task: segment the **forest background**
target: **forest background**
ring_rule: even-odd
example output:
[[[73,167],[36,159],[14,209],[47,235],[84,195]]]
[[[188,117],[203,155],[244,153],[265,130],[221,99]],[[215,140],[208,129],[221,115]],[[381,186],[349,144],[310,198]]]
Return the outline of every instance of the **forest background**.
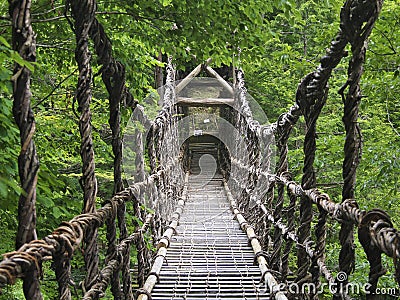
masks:
[[[113,44],[114,57],[125,65],[129,89],[140,103],[156,88],[155,71],[164,66],[160,59],[172,54],[176,67],[184,73],[211,56],[213,67],[234,65],[244,70],[248,90],[265,111],[268,118],[272,123],[293,104],[298,83],[308,73],[315,70],[339,27],[339,15],[343,0],[283,0],[211,1],[151,0],[121,1],[98,1],[97,17],[104,27]],[[48,234],[64,220],[68,220],[81,212],[83,198],[79,182],[81,166],[79,151],[80,141],[76,115],[73,108],[77,77],[77,66],[74,56],[75,38],[68,21],[69,11],[65,11],[65,2],[56,0],[34,0],[32,6],[33,28],[37,35],[37,62],[31,64],[23,61],[11,48],[11,25],[7,1],[1,0],[0,5],[0,162],[0,253],[14,250],[17,205],[20,192],[17,163],[19,151],[19,132],[12,116],[12,86],[10,80],[14,63],[23,64],[32,69],[32,102],[36,123],[35,141],[40,161],[40,169],[37,189],[38,235],[42,237]],[[400,100],[400,0],[386,0],[379,19],[370,38],[362,83],[362,98],[359,121],[363,137],[363,151],[357,177],[356,198],[362,210],[377,207],[389,211],[397,228],[400,224]],[[318,122],[317,157],[315,163],[319,187],[330,194],[335,201],[340,202],[344,135],[342,99],[337,92],[346,81],[348,60],[344,59],[335,70],[330,82],[330,95]],[[101,75],[93,79],[92,120],[99,191],[97,200],[99,204],[112,195],[112,153],[110,135],[108,129],[108,94],[101,82]],[[290,147],[290,170],[298,180],[302,169],[302,141],[304,137],[304,122],[300,121],[296,126]],[[337,241],[329,244],[331,265],[336,266],[339,244],[337,237],[338,228],[333,227],[330,233]],[[19,285],[6,289],[2,299],[22,299]],[[43,279],[47,298],[51,299],[55,291],[50,276]],[[358,266],[352,279],[365,281],[366,266]],[[91,62],[96,75],[100,67],[94,56]],[[388,275],[382,284],[395,284]],[[129,110],[123,112],[123,122],[129,119]]]

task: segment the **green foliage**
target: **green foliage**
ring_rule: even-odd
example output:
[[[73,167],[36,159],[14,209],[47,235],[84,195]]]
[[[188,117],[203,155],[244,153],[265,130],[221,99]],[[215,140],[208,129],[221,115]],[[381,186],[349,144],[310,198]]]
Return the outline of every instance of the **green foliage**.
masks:
[[[178,68],[188,69],[212,56],[214,66],[234,64],[244,69],[250,94],[259,102],[272,122],[293,104],[297,85],[304,76],[315,69],[339,26],[339,12],[344,0],[287,0],[213,1],[147,0],[135,1],[99,1],[97,17],[104,27],[112,42],[114,56],[126,66],[127,87],[153,117],[158,109],[150,97],[144,98],[154,91],[154,67],[164,65],[155,58],[159,55],[172,55]],[[32,6],[33,26],[37,36],[37,64],[25,62],[11,48],[10,20],[0,19],[0,215],[0,225],[4,232],[0,241],[0,252],[13,251],[18,197],[21,192],[18,182],[19,133],[12,117],[12,86],[10,81],[14,62],[34,71],[32,79],[32,102],[36,123],[35,141],[40,160],[40,170],[37,190],[38,212],[38,230],[40,238],[49,233],[63,220],[68,220],[81,211],[83,197],[79,181],[81,174],[80,141],[74,98],[77,76],[77,67],[74,59],[75,39],[68,22],[63,16],[64,6],[62,1],[34,0]],[[362,86],[364,97],[361,104],[360,123],[363,134],[363,156],[358,172],[356,195],[361,209],[380,207],[391,212],[398,229],[400,222],[399,194],[400,186],[399,170],[400,110],[398,96],[400,92],[400,37],[398,33],[400,10],[398,0],[386,0],[370,40]],[[330,83],[330,96],[318,122],[317,155],[315,165],[320,188],[330,194],[335,201],[341,202],[342,165],[344,138],[344,129],[341,118],[343,109],[340,96],[336,92],[347,79],[348,58],[336,68]],[[109,198],[112,192],[112,155],[108,126],[108,95],[98,75],[93,82],[92,119],[97,178],[99,183],[98,204]],[[303,157],[304,121],[300,120],[290,141],[290,169],[297,181],[301,180]],[[340,247],[338,243],[338,226],[329,224],[328,264],[335,268]],[[368,270],[360,245],[357,245],[357,256],[361,258],[353,280],[364,280]],[[46,265],[45,296],[52,299],[55,290],[51,268]],[[77,283],[82,279],[83,265],[81,256],[73,260],[73,278]],[[21,299],[21,288],[19,284],[5,290],[6,299]],[[95,74],[100,70],[95,53],[91,61]],[[5,4],[0,4],[0,16],[7,16],[8,12]],[[123,113],[123,124],[127,123],[130,112],[126,109]],[[393,284],[386,277],[383,284]],[[146,236],[150,248],[151,240]]]
[[[15,228],[15,221],[13,222],[12,218],[13,213],[16,209],[17,200],[21,190],[18,184],[18,170],[16,158],[18,157],[19,151],[18,147],[19,141],[19,132],[13,121],[12,112],[12,103],[11,99],[12,86],[10,81],[12,74],[11,69],[14,63],[18,63],[31,66],[28,62],[26,62],[15,52],[10,49],[10,45],[4,37],[0,36],[0,97],[1,101],[0,110],[0,153],[3,153],[0,157],[0,165],[2,166],[0,170],[0,209],[5,213],[2,213],[8,228]]]

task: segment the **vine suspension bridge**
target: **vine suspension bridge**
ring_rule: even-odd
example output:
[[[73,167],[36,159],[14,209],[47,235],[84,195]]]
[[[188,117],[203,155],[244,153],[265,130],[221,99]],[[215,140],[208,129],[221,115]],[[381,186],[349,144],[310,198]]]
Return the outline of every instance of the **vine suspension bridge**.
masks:
[[[80,72],[76,96],[80,114],[79,127],[81,135],[82,181],[84,192],[84,212],[65,223],[41,240],[36,238],[35,191],[39,159],[34,146],[35,123],[30,105],[29,70],[18,65],[13,76],[15,119],[21,131],[22,149],[19,160],[22,186],[25,192],[20,197],[17,251],[5,254],[0,264],[0,287],[13,284],[22,277],[25,299],[43,299],[40,284],[43,263],[51,260],[58,286],[59,299],[72,299],[80,288],[82,299],[99,299],[105,297],[108,288],[114,299],[261,299],[319,298],[318,291],[325,282],[333,286],[346,285],[356,263],[354,240],[356,231],[370,267],[367,297],[373,298],[380,278],[386,272],[381,261],[382,253],[393,259],[395,280],[400,283],[400,237],[386,212],[376,209],[369,211],[360,210],[353,196],[361,144],[357,118],[361,94],[359,85],[365,59],[366,43],[381,9],[382,0],[347,1],[342,8],[340,28],[316,70],[305,77],[298,86],[294,105],[274,123],[264,124],[255,120],[256,111],[246,91],[243,72],[235,69],[233,86],[227,82],[206,63],[200,65],[181,81],[176,82],[172,59],[168,59],[166,82],[160,94],[162,107],[153,121],[148,118],[143,107],[134,100],[125,84],[125,68],[113,57],[111,44],[102,26],[95,17],[96,3],[92,0],[70,0],[67,5],[72,13],[77,43],[76,58]],[[343,99],[346,136],[344,149],[342,201],[335,201],[317,189],[314,165],[316,150],[316,123],[327,98],[329,77],[340,61],[349,54],[345,48],[350,44],[351,50],[347,80],[339,92]],[[97,188],[90,121],[91,79],[89,39],[93,40],[93,46],[102,66],[101,75],[109,94],[111,131],[114,157],[114,196],[98,209],[95,204]],[[34,36],[29,17],[30,0],[16,1],[12,8],[14,38],[22,56],[29,61],[34,55]],[[293,182],[288,163],[288,141],[293,127],[302,115],[305,121],[304,165],[301,183]],[[340,225],[339,241],[341,245],[338,268],[332,269],[326,264],[327,222]],[[79,286],[73,280],[71,263],[78,249],[83,249],[86,274]],[[132,122],[137,125],[123,144],[120,123],[122,106],[132,109]],[[98,243],[100,230],[105,225],[107,247],[104,262],[100,259]],[[191,91],[205,87],[218,91],[217,95],[192,96]],[[347,289],[336,289],[331,296],[336,299],[350,299]],[[124,187],[122,166],[133,174],[128,187]],[[131,160],[125,160],[122,150],[130,140],[133,146],[123,150],[134,153]],[[213,80],[193,79],[202,72],[206,72]],[[132,268],[131,258],[136,254],[137,266]],[[145,156],[151,172],[145,175]],[[287,287],[296,283],[297,292]],[[338,272],[345,277],[333,276]]]

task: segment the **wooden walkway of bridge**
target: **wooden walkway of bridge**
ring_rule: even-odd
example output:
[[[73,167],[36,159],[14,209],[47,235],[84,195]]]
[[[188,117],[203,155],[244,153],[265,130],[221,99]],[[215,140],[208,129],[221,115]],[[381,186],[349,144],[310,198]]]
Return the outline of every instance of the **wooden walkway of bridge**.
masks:
[[[234,215],[223,184],[224,177],[220,174],[215,174],[215,167],[212,161],[205,161],[200,165],[199,161],[204,154],[216,157],[217,145],[210,143],[198,143],[191,145],[192,157],[191,175],[188,182],[188,192],[185,206],[175,233],[170,242],[164,264],[159,275],[159,281],[153,289],[152,296],[153,300],[180,299],[194,300],[199,299],[269,299],[269,296],[260,281],[262,275],[260,269],[255,263],[255,256],[246,234],[241,228]]]
[[[35,125],[30,103],[29,70],[22,66],[16,66],[14,74],[14,112],[20,131],[22,149],[19,164],[23,192],[19,200],[20,214],[16,251],[5,254],[0,264],[0,287],[14,283],[22,277],[25,298],[29,300],[43,300],[40,283],[43,263],[52,260],[60,300],[73,300],[72,284],[83,300],[97,300],[111,293],[116,300],[151,299],[270,299],[284,300],[288,298],[317,299],[318,293],[294,293],[281,287],[293,282],[300,286],[313,285],[318,288],[322,282],[345,285],[356,264],[354,240],[356,235],[366,255],[357,260],[367,260],[369,267],[367,298],[374,298],[379,279],[386,272],[381,259],[382,253],[393,259],[393,277],[400,284],[400,233],[394,227],[387,212],[377,209],[366,211],[359,209],[354,193],[357,167],[361,153],[361,141],[357,124],[361,76],[365,59],[366,41],[381,10],[382,0],[346,1],[342,9],[340,28],[315,71],[305,76],[298,87],[294,104],[272,124],[262,124],[253,118],[253,112],[248,100],[242,70],[235,70],[233,87],[225,81],[206,63],[200,65],[179,84],[175,83],[175,71],[169,58],[162,107],[153,121],[148,119],[142,106],[135,101],[125,82],[125,69],[112,55],[112,46],[104,29],[95,17],[95,1],[71,0],[69,4],[74,21],[77,44],[76,53],[79,74],[76,99],[79,106],[81,142],[83,201],[83,213],[66,222],[42,239],[36,240],[35,209],[38,160],[33,140]],[[316,124],[328,96],[328,82],[333,71],[347,54],[348,44],[351,49],[347,80],[342,89],[344,112],[343,120],[346,133],[343,152],[343,186],[341,199],[336,202],[316,188],[317,182],[314,166],[316,151]],[[92,73],[88,40],[92,40],[101,68],[102,78],[110,97],[110,127],[114,160],[114,195],[100,207],[96,207],[97,180],[96,180],[90,109]],[[122,179],[121,105],[133,110],[132,121],[139,125],[134,132],[135,173],[133,183],[125,189]],[[31,44],[34,39],[30,18],[30,1],[12,1],[13,31],[21,41],[15,45],[26,60],[35,54]],[[293,128],[300,117],[304,117],[305,128],[302,181],[296,184],[289,171],[288,141]],[[184,90],[188,83],[203,70],[214,77],[225,91],[216,97],[190,98]],[[215,128],[198,129],[191,132],[198,144],[180,138],[195,121],[179,125],[184,118],[203,109],[213,110],[216,122],[202,119],[203,124],[217,124]],[[326,259],[328,221],[340,227],[337,239],[340,243],[339,268],[332,268]],[[82,249],[85,265],[85,279],[78,285],[73,282],[72,260],[78,249]],[[99,229],[106,226],[106,256],[103,261],[99,253]],[[138,288],[132,284],[131,263],[132,247],[136,250]],[[333,299],[350,299],[347,290],[340,290],[332,294]],[[205,133],[219,135],[211,140],[198,138]],[[278,159],[276,168],[270,168],[275,149]],[[202,169],[201,157],[215,158],[206,162]],[[144,175],[145,156],[150,175]],[[157,252],[149,246],[149,241],[157,247]],[[127,213],[127,205],[132,205],[131,214]],[[335,277],[339,270],[345,278]],[[148,129],[144,137],[142,128]],[[271,142],[276,139],[276,148]]]
[[[268,299],[267,295],[260,295],[259,290],[261,274],[258,266],[254,264],[254,253],[245,234],[241,229],[230,208],[230,204],[224,190],[221,176],[203,185],[202,179],[193,175],[189,180],[188,198],[176,234],[172,239],[166,256],[166,260],[160,273],[160,281],[155,287],[152,293],[152,298],[161,300],[176,299]]]

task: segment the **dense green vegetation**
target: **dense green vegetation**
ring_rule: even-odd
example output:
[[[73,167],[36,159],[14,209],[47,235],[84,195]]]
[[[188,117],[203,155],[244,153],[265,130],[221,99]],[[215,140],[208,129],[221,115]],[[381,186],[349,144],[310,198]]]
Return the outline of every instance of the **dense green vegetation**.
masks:
[[[339,26],[339,13],[343,0],[307,0],[191,1],[183,2],[179,0],[135,1],[98,1],[98,19],[103,25],[113,44],[115,57],[126,65],[128,86],[133,95],[140,101],[154,89],[154,69],[161,64],[157,59],[159,53],[172,55],[178,68],[189,69],[211,56],[214,66],[233,64],[244,69],[249,91],[264,109],[269,120],[273,121],[293,103],[297,85],[303,76],[315,69]],[[41,164],[38,183],[38,230],[40,238],[49,233],[63,220],[67,220],[80,213],[82,206],[82,195],[79,183],[80,167],[78,120],[74,112],[74,95],[77,77],[77,67],[74,58],[75,39],[64,13],[64,2],[56,0],[34,0],[32,7],[33,26],[37,36],[37,63],[26,66],[34,69],[32,81],[32,103],[37,125],[35,139]],[[400,23],[400,0],[386,0],[380,17],[370,40],[362,83],[364,97],[361,105],[360,122],[363,135],[363,156],[358,173],[356,193],[360,207],[366,210],[377,206],[390,212],[398,229],[400,224],[400,75],[400,37],[398,30]],[[7,3],[0,2],[0,225],[3,231],[0,240],[0,252],[13,251],[18,197],[20,193],[17,164],[19,149],[19,133],[12,117],[12,89],[10,80],[14,63],[28,64],[10,49],[11,37]],[[318,122],[318,150],[316,164],[318,181],[337,203],[341,201],[341,173],[344,138],[341,116],[343,111],[341,97],[336,92],[347,79],[347,59],[336,69],[330,83],[330,96]],[[99,184],[98,204],[102,202],[112,194],[112,155],[108,127],[108,96],[99,76],[94,78],[92,110],[97,173]],[[301,177],[304,124],[300,121],[291,142],[290,168],[297,180]],[[335,256],[338,251],[337,228],[332,228],[332,235],[336,241],[329,245],[331,265],[336,267]],[[365,280],[366,266],[359,266],[354,276]],[[19,299],[18,289],[13,289],[4,296]],[[100,69],[94,54],[92,61],[95,74]]]

